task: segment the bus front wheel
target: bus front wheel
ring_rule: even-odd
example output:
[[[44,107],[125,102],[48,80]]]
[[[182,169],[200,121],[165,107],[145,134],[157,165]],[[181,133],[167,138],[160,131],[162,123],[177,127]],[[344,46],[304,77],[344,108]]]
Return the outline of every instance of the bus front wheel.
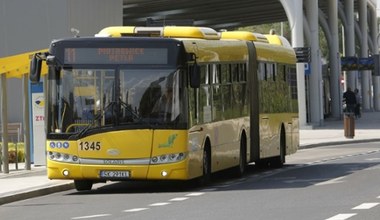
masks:
[[[91,190],[93,183],[93,181],[89,180],[74,180],[74,185],[77,191],[82,191]]]

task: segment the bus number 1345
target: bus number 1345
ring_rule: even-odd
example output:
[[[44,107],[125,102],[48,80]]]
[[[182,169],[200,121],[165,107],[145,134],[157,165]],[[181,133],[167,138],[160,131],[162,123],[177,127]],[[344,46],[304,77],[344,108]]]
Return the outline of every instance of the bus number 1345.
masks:
[[[79,143],[80,149],[81,150],[90,151],[88,150],[99,151],[101,148],[101,143],[99,142],[90,142],[84,141],[86,142],[81,142]]]

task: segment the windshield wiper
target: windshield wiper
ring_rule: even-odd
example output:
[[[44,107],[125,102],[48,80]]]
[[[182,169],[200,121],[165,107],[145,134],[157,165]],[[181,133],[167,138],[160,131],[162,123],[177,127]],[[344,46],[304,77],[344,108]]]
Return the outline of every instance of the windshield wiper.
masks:
[[[134,120],[135,124],[136,122],[138,123],[142,123],[146,125],[150,128],[152,128],[152,126],[149,122],[145,120],[139,115],[137,111],[133,110],[133,108],[128,104],[124,102],[119,100],[121,105],[125,109],[132,115],[132,119],[136,119]]]
[[[116,104],[116,102],[114,101],[112,101],[103,109],[97,113],[88,125],[86,125],[86,127],[82,129],[79,133],[71,135],[69,138],[69,140],[72,139],[78,139],[82,138],[87,131],[102,117],[103,117],[108,109]]]
[[[141,120],[141,116],[135,111],[133,109],[131,106],[124,102],[120,101],[121,106],[125,108],[123,109],[126,109],[135,119],[140,120]]]

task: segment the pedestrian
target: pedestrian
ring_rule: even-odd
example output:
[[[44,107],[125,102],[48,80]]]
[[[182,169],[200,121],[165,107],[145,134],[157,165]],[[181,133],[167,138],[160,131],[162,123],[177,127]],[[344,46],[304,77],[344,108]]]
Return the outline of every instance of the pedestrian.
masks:
[[[358,118],[362,117],[361,116],[361,96],[358,89],[355,89],[354,91],[356,99],[356,103],[354,113],[355,113],[355,117]]]
[[[356,98],[355,93],[350,89],[352,88],[348,87],[346,92],[344,92],[343,97],[343,101],[346,105],[346,112],[353,113],[354,113],[356,104]]]

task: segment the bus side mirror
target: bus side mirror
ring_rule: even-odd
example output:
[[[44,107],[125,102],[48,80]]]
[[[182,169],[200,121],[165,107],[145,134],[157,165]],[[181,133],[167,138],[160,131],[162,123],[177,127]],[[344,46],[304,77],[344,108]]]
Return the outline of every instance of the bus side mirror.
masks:
[[[41,72],[42,60],[37,54],[34,54],[30,62],[30,77],[29,75],[30,80],[32,83],[36,83],[40,81]]]
[[[193,88],[199,88],[200,86],[200,66],[196,63],[192,64],[189,69],[190,79],[190,87]]]

